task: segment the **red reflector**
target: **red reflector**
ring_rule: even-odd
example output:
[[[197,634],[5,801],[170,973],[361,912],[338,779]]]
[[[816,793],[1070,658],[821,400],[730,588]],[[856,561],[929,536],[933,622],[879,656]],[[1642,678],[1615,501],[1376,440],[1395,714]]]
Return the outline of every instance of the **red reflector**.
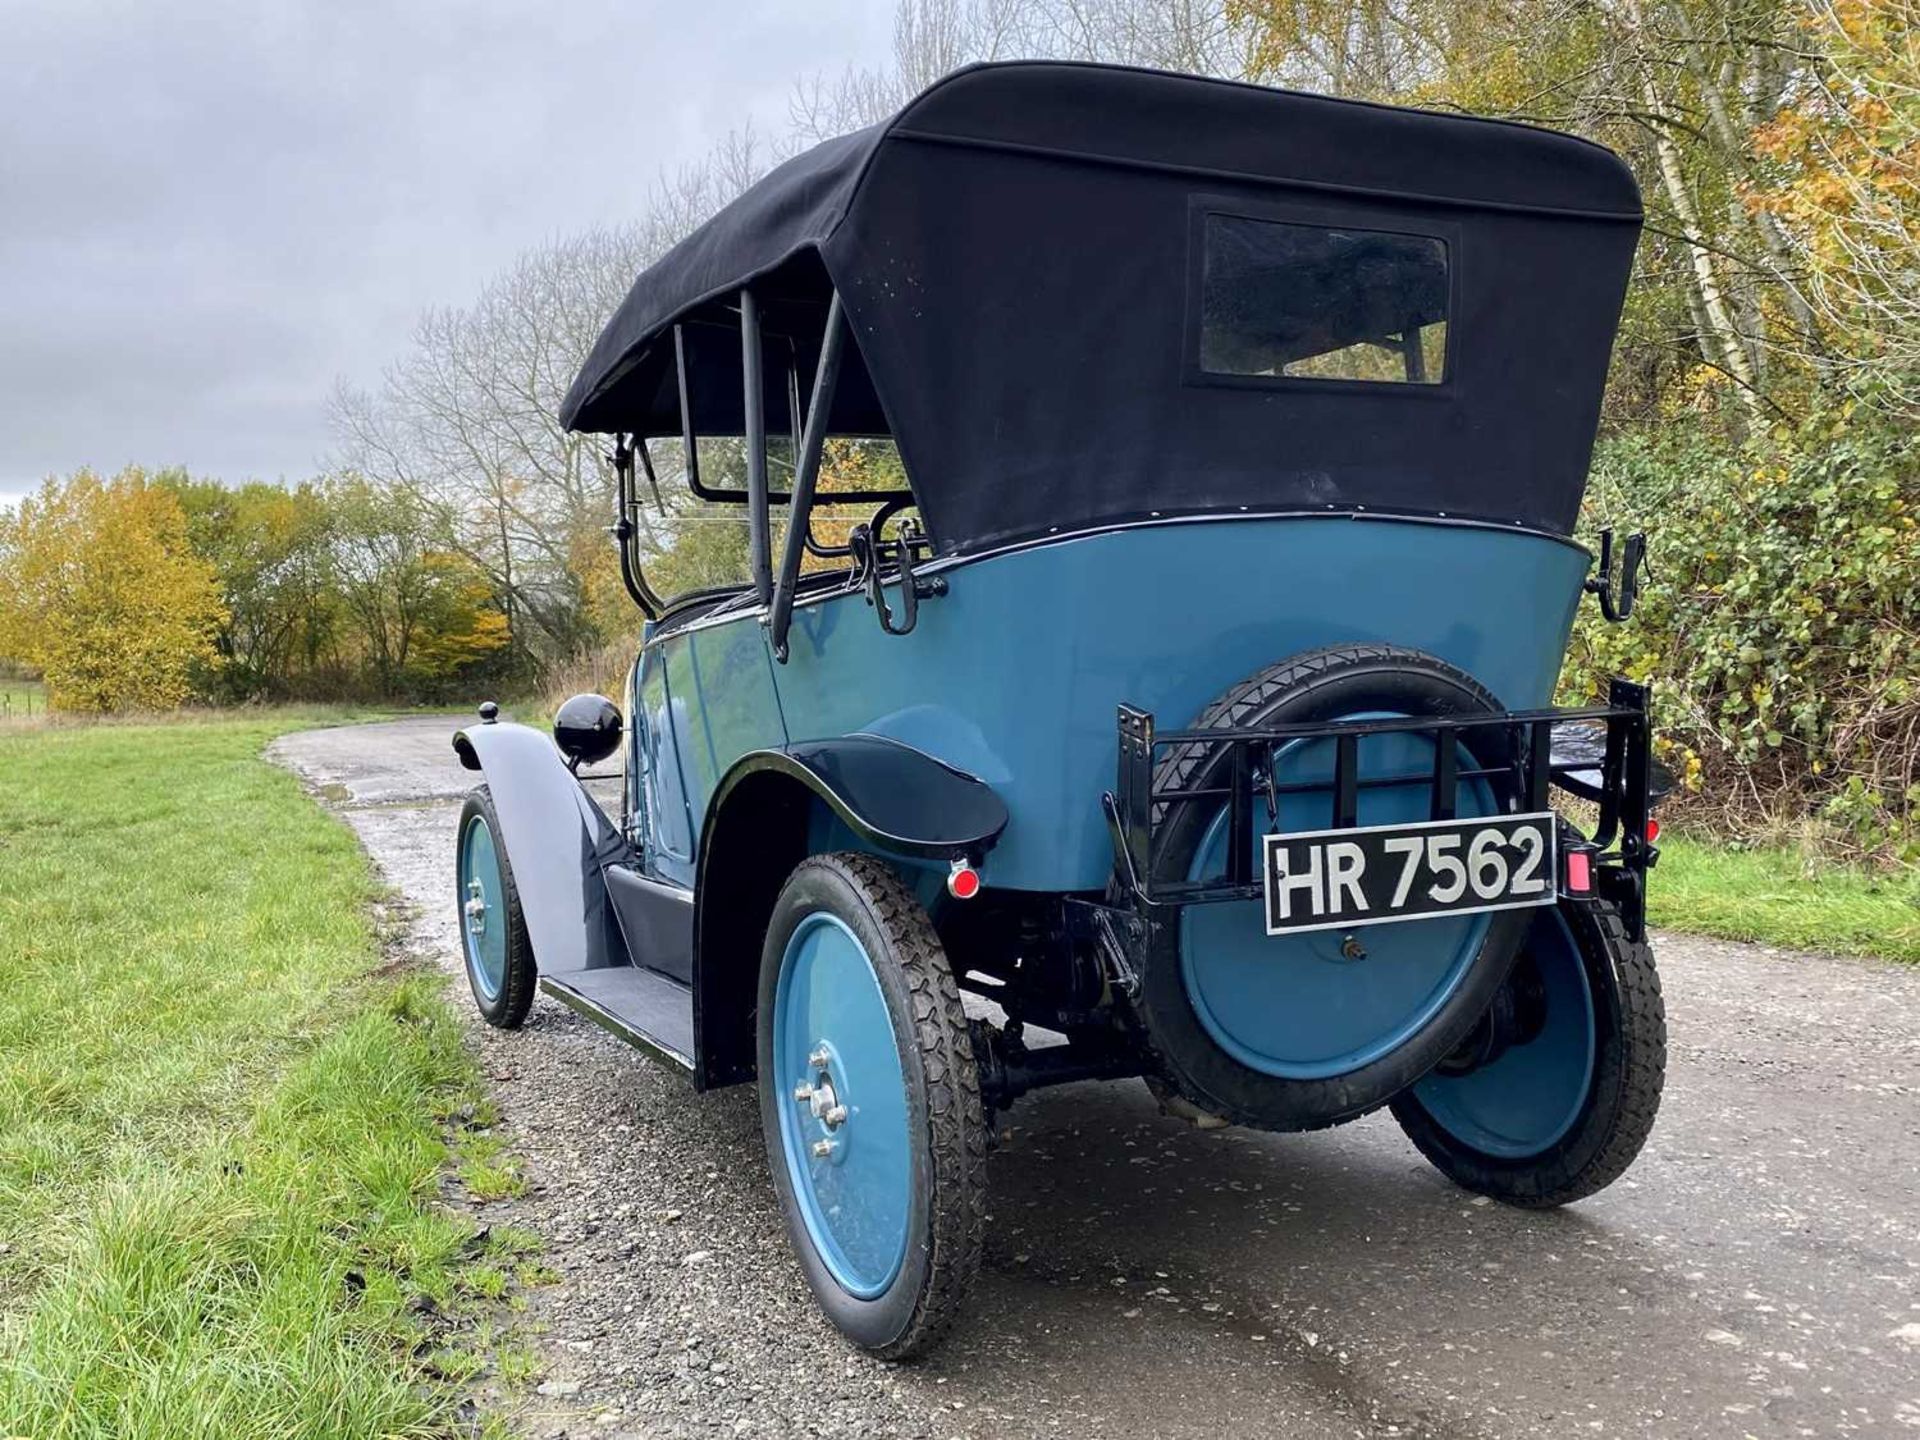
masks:
[[[1590,858],[1585,851],[1571,850],[1566,854],[1567,890],[1572,893],[1588,893],[1591,888]]]
[[[1646,839],[1649,844],[1656,842],[1660,833],[1659,822],[1655,819],[1650,818],[1647,823],[1646,830]]]
[[[948,891],[954,898],[963,900],[972,898],[980,891],[981,881],[978,872],[962,860],[956,860],[952,865],[947,884]]]

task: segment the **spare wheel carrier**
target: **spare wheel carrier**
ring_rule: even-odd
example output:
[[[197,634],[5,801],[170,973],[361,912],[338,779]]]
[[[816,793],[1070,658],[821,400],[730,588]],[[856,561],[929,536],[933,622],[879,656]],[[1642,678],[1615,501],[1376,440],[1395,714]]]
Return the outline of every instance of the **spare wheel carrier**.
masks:
[[[1241,1124],[1276,1130],[1312,1129],[1351,1119],[1380,1106],[1418,1080],[1461,1043],[1505,980],[1532,917],[1525,911],[1489,912],[1283,936],[1267,936],[1258,900],[1171,907],[1152,922],[1137,1004],[1166,1080],[1197,1106]],[[1467,673],[1423,652],[1388,645],[1354,644],[1301,653],[1253,675],[1206,708],[1193,727],[1226,729],[1391,716],[1454,716],[1502,711],[1499,701]],[[1219,800],[1157,801],[1156,882],[1224,875],[1226,806]],[[1278,829],[1325,829],[1331,814],[1332,740],[1306,739],[1276,745],[1272,772],[1281,783],[1327,778],[1327,787],[1278,796]],[[1358,752],[1362,777],[1432,775],[1433,739],[1426,733],[1366,736]],[[1196,743],[1172,748],[1154,770],[1153,793],[1222,785],[1229,760],[1227,745]],[[1429,818],[1430,780],[1360,790],[1360,825],[1402,824]],[[1508,811],[1513,782],[1504,776],[1461,782],[1456,803],[1462,817]],[[1460,743],[1460,769],[1504,765],[1509,758],[1502,732],[1487,729]],[[1253,805],[1256,833],[1274,828],[1263,800]]]

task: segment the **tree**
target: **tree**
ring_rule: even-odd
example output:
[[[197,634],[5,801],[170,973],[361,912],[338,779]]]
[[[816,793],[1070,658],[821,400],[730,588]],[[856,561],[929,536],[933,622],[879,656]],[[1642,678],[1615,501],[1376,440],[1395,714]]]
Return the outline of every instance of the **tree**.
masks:
[[[612,554],[605,527],[612,521],[614,484],[605,437],[567,433],[556,418],[567,388],[638,272],[762,172],[770,157],[750,132],[740,132],[715,149],[706,162],[656,182],[650,215],[634,227],[595,231],[526,253],[466,308],[430,311],[419,321],[412,346],[371,393],[344,386],[335,393],[331,414],[346,465],[384,487],[408,493],[434,527],[439,543],[481,569],[504,601],[512,645],[537,663],[566,659],[604,638],[596,621],[608,571],[602,562],[582,570],[582,556]],[[651,548],[671,548],[674,515],[664,508],[652,513]]]
[[[1799,20],[1808,60],[1797,73],[1793,102],[1771,115],[1755,134],[1756,147],[1769,168],[1746,188],[1747,202],[1805,268],[1805,295],[1835,338],[1832,361],[1841,381],[1858,394],[1886,402],[1909,419],[1920,419],[1920,5],[1911,0],[1815,0]]]
[[[99,712],[173,708],[189,697],[196,668],[217,663],[216,637],[226,617],[213,566],[192,552],[184,510],[174,492],[131,467],[107,482],[85,469],[64,480],[50,479],[10,516],[0,516],[0,651],[40,669],[54,708]]]
[[[1614,146],[1635,166],[1648,206],[1647,236],[1622,335],[1614,389],[1633,393],[1640,415],[1721,399],[1734,437],[1813,413],[1837,376],[1866,381],[1858,391],[1914,408],[1920,363],[1920,289],[1915,256],[1920,234],[1920,83],[1915,0],[1601,0],[1233,0],[1234,13],[1259,32],[1253,59],[1259,77],[1372,99],[1393,100],[1568,128]]]
[[[467,668],[496,657],[509,643],[507,619],[484,572],[465,557],[438,548],[433,517],[417,497],[405,489],[380,486],[352,474],[334,478],[325,489],[335,525],[334,563],[339,593],[364,650],[364,660],[379,690],[388,696],[435,688]]]
[[[333,656],[341,620],[333,564],[334,524],[326,495],[312,482],[292,487],[253,482],[234,488],[174,472],[157,478],[177,496],[186,515],[189,538],[196,552],[215,566],[227,615],[217,634],[219,691],[231,699],[283,698],[298,691]]]

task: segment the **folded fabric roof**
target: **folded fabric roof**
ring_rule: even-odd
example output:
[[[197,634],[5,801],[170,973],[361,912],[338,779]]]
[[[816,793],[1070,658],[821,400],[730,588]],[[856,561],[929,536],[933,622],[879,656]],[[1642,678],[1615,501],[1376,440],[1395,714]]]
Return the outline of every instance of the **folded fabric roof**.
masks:
[[[836,432],[895,436],[934,537],[944,551],[1154,510],[1366,506],[1499,519],[1567,532],[1578,505],[1615,323],[1640,219],[1639,193],[1625,164],[1601,146],[1529,127],[1117,67],[1028,62],[967,68],[935,84],[883,124],[820,145],[778,167],[642,274],[596,344],[560,411],[569,429],[671,435],[682,428],[674,330],[687,353],[696,430],[739,433],[741,360],[730,305],[741,287],[753,285],[768,335],[768,423],[783,427],[790,374],[805,401],[828,297],[839,290],[859,345],[832,407]],[[1250,391],[1194,373],[1195,218],[1204,212],[1431,235],[1446,245],[1447,271],[1426,277],[1404,315],[1425,324],[1450,303],[1450,356],[1444,385],[1307,385]]]

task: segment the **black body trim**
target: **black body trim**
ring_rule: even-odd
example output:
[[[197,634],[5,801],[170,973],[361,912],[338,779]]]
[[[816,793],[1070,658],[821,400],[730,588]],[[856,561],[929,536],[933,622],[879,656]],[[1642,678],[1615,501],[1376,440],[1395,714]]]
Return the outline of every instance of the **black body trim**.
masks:
[[[632,966],[543,977],[540,986],[545,993],[683,1076],[694,1067],[690,999],[686,985]]]
[[[693,891],[650,877],[618,864],[604,871],[608,890],[633,963],[686,984],[691,983],[694,921]]]
[[[857,734],[750,753],[736,762],[718,786],[708,808],[707,827],[717,820],[733,788],[750,775],[771,770],[798,781],[818,796],[863,840],[889,852],[912,858],[948,860],[964,855],[978,860],[995,841],[1009,820],[1005,805],[986,783],[904,743],[881,736]]]

